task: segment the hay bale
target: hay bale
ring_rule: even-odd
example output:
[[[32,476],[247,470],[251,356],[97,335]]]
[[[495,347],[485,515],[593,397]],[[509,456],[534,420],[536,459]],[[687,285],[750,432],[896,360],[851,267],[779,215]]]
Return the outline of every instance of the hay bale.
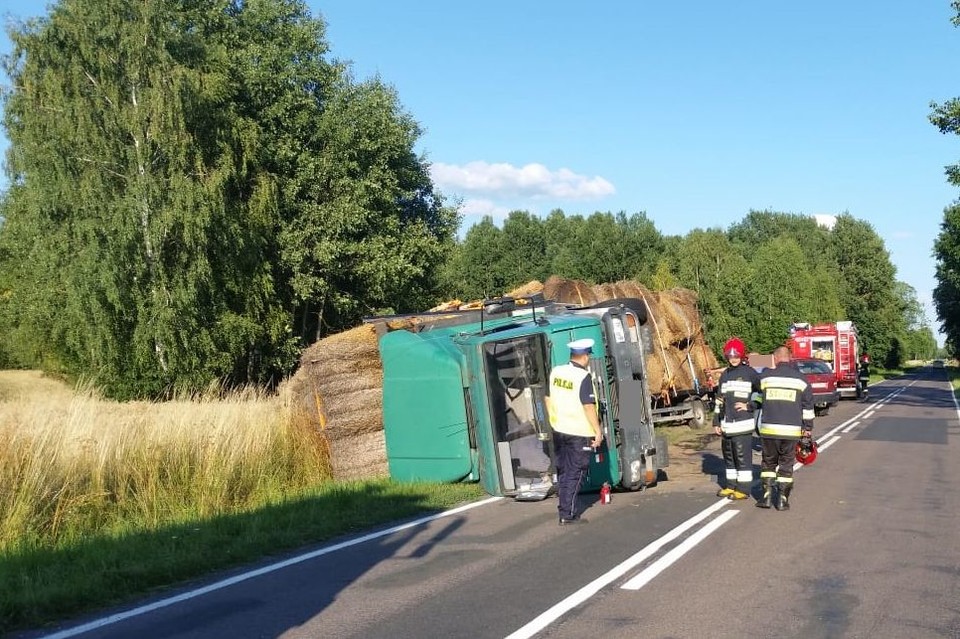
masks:
[[[591,289],[598,303],[599,302],[610,300],[619,297],[618,292],[613,284],[604,283],[593,286]]]
[[[333,477],[337,479],[368,479],[388,476],[389,472],[385,446],[384,434],[382,430],[373,432],[350,436],[330,443],[331,455],[331,468]]]
[[[679,344],[691,341],[702,329],[698,311],[696,294],[685,289],[671,289],[657,293],[658,318],[661,328],[661,336],[671,344]]]
[[[590,286],[585,282],[578,280],[568,279],[552,276],[544,283],[543,294],[546,299],[562,303],[575,304],[582,306],[591,306],[598,301]]]
[[[364,325],[321,339],[303,352],[299,369],[291,381],[291,393],[300,410],[307,415],[330,442],[356,435],[382,430],[382,366],[378,349],[376,330],[372,325]]]

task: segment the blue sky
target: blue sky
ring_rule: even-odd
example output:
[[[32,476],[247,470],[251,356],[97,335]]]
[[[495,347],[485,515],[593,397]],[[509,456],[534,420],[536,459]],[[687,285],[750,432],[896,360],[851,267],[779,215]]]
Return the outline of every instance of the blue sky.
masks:
[[[695,228],[728,227],[756,208],[813,215],[849,214],[870,222],[885,241],[901,280],[913,286],[936,327],[930,299],[935,282],[931,251],[945,207],[958,198],[957,190],[946,183],[942,167],[960,161],[960,138],[941,135],[928,121],[929,103],[959,96],[960,30],[952,26],[949,0],[808,1],[800,3],[741,0],[737,2],[647,2],[612,0],[602,3],[487,0],[483,2],[338,0],[326,2],[307,2],[327,23],[332,56],[350,63],[357,79],[377,75],[396,88],[404,106],[425,128],[419,147],[432,163],[435,182],[446,195],[462,198],[466,226],[488,213],[500,218],[515,208],[542,214],[559,207],[570,213],[601,211],[645,212],[664,234],[684,234]],[[43,12],[32,0],[0,0],[0,13],[23,17]],[[10,51],[6,36],[0,39],[0,54]]]

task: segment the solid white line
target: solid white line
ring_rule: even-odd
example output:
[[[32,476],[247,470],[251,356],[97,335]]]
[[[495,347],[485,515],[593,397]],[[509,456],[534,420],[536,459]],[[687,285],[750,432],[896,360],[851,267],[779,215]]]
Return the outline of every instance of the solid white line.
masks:
[[[586,601],[604,587],[616,580],[660,550],[665,545],[708,517],[733,502],[722,498],[715,503],[676,527],[620,564],[562,600],[519,629],[507,636],[506,639],[529,639],[571,610]]]
[[[859,421],[855,421],[841,431],[844,433],[848,433],[849,432],[858,425],[859,425]]]
[[[960,421],[960,403],[958,400],[953,388],[952,383],[948,376],[947,383],[949,392],[955,406],[958,418]]]
[[[876,410],[871,410],[871,411],[863,415],[863,419],[868,419],[872,418]]]
[[[421,518],[413,521],[332,545],[254,570],[193,590],[126,611],[105,617],[71,628],[41,637],[41,639],[63,639],[81,634],[188,600],[267,574],[340,550],[459,513],[501,500],[501,497],[492,497],[433,515]]]
[[[627,590],[639,590],[676,561],[733,517],[739,513],[736,509],[721,514],[683,542],[620,587]]]

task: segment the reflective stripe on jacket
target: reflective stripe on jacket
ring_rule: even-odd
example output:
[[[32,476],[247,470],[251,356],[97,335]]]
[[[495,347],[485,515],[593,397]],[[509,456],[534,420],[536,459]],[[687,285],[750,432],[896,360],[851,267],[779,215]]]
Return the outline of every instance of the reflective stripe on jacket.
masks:
[[[715,423],[720,427],[724,434],[734,435],[753,431],[755,426],[754,417],[754,407],[751,401],[752,393],[760,391],[759,380],[759,374],[749,365],[742,363],[734,367],[729,368],[722,373],[718,383],[718,393],[715,406]],[[747,404],[747,410],[737,410],[736,404],[742,402]]]

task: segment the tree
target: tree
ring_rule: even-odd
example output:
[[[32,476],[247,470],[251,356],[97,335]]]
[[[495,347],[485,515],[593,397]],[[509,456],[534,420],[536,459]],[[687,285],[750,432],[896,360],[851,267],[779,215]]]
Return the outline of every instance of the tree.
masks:
[[[751,272],[746,287],[742,315],[745,328],[743,337],[760,352],[769,352],[785,342],[790,325],[804,318],[813,316],[815,304],[812,296],[814,277],[807,268],[801,247],[792,237],[780,236],[761,245],[754,253],[750,261]]]
[[[865,346],[876,358],[886,358],[893,345],[893,340],[900,337],[906,329],[904,311],[895,293],[895,268],[892,264],[883,242],[869,223],[854,218],[848,214],[839,216],[831,233],[830,254],[840,273],[839,285],[841,301],[847,310],[848,318],[854,322]]]
[[[960,205],[955,204],[945,209],[940,231],[935,241],[933,253],[936,259],[935,277],[937,282],[933,294],[934,305],[948,345],[960,345]],[[951,354],[957,356],[957,352],[950,350]]]
[[[436,269],[452,239],[458,218],[432,190],[425,161],[411,151],[420,129],[399,107],[395,93],[377,80],[355,84],[341,66],[325,61],[324,25],[298,0],[155,1],[151,2],[61,0],[46,17],[11,31],[15,51],[5,64],[14,86],[7,98],[4,122],[11,142],[8,165],[11,188],[0,203],[6,221],[0,234],[0,280],[6,293],[0,315],[6,329],[25,338],[36,363],[96,379],[112,396],[155,395],[176,387],[198,388],[218,377],[234,383],[274,381],[296,363],[297,343],[349,325],[365,313],[420,304],[434,295]]]
[[[700,313],[705,325],[707,342],[719,346],[733,335],[747,335],[750,331],[744,313],[750,269],[747,261],[730,241],[724,231],[717,229],[704,230],[696,229],[686,235],[676,249],[677,268],[681,286],[695,290],[699,297]]]
[[[546,257],[546,242],[542,220],[526,211],[513,211],[507,217],[502,226],[502,249],[500,270],[509,289],[534,279],[543,280],[550,275]]]
[[[960,205],[954,203],[945,209],[941,229],[934,246],[934,255],[937,261],[935,277],[937,281],[933,297],[937,315],[946,338],[946,350],[953,356],[960,355],[960,306]],[[960,135],[960,98],[953,98],[941,104],[934,102],[930,104],[932,110],[929,116],[930,122],[944,134]],[[960,187],[960,164],[945,166],[945,173],[950,184]],[[954,26],[960,26],[960,1],[955,0],[950,4],[955,13],[951,20]]]

